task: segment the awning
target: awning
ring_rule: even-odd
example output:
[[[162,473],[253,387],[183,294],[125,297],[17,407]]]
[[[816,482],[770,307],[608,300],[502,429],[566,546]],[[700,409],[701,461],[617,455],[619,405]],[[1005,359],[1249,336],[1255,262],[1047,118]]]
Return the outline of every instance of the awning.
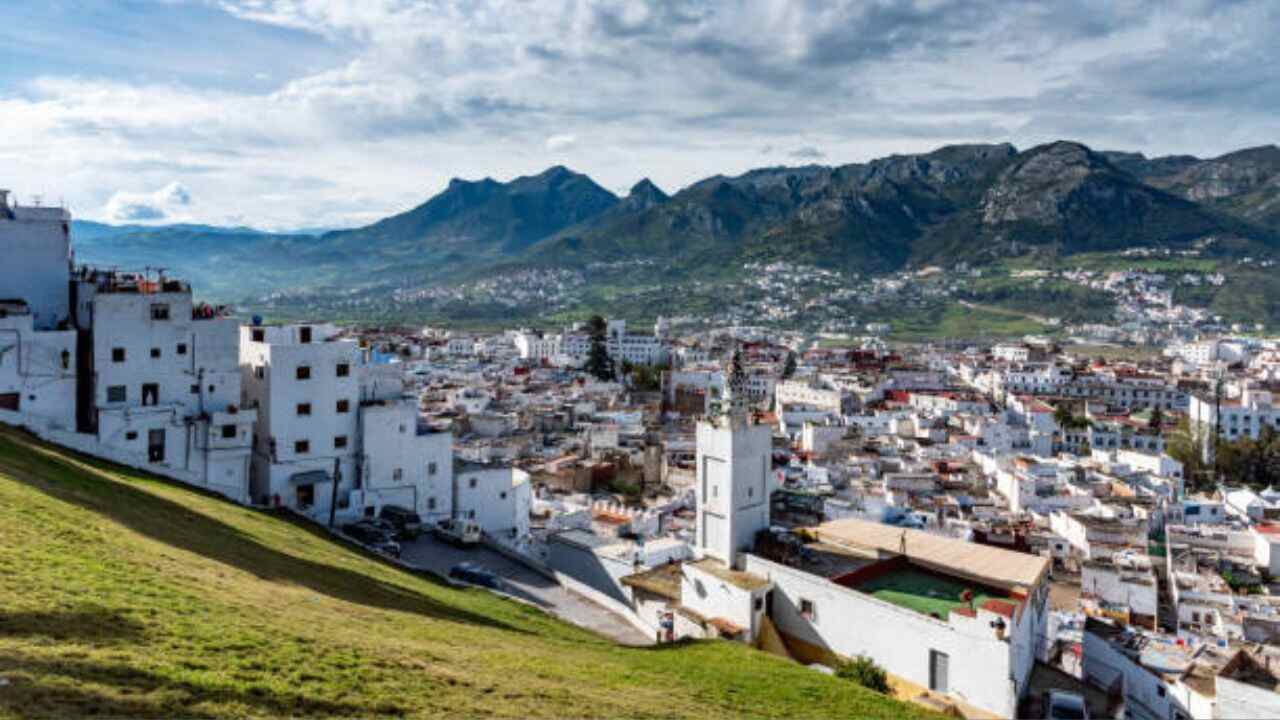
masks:
[[[331,481],[330,475],[326,472],[321,470],[313,470],[295,474],[291,476],[289,482],[296,485],[307,484],[317,484]]]

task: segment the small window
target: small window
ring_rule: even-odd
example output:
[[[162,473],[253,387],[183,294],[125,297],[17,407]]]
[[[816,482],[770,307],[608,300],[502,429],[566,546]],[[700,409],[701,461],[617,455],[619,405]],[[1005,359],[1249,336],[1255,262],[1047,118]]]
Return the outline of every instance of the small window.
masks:
[[[135,441],[138,437],[138,433],[135,431],[128,431],[125,435],[126,441]]]
[[[344,435],[334,436],[334,448],[339,449],[346,448],[348,443],[348,438]]]
[[[161,349],[157,347],[153,347],[150,351],[151,358],[156,359],[161,359]]]
[[[399,430],[400,434],[404,434],[406,431],[406,425],[402,424],[399,425]]]
[[[336,413],[348,413],[350,406],[350,401],[346,399],[341,399],[336,401]]]
[[[294,448],[296,454],[304,454],[309,453],[309,441],[305,440],[300,440],[295,442]]]
[[[107,402],[115,403],[122,402],[126,402],[127,398],[127,391],[126,386],[121,385],[119,386],[109,386],[107,389]]]
[[[221,434],[223,439],[234,439],[237,435],[237,427],[233,424],[228,424],[221,427]]]
[[[336,367],[336,377],[348,377],[350,374],[350,363],[339,363]]]
[[[468,487],[473,489],[477,487],[477,479],[474,477],[468,479]]]
[[[393,480],[398,481],[403,480],[403,470],[400,468],[395,468],[392,474]]]
[[[311,370],[309,366],[304,365],[296,367],[296,379],[301,380],[308,380],[311,376]]]
[[[506,491],[502,491],[501,493],[500,491],[500,499],[504,500],[507,499],[507,493]]]
[[[191,385],[190,388],[190,393],[193,394],[198,394],[200,390],[200,389],[199,385]]]
[[[718,485],[713,484],[711,487],[711,498],[718,498]]]
[[[254,367],[254,374],[256,378],[260,380],[265,378],[265,366],[261,366]]]
[[[430,462],[427,469],[429,476],[436,476],[438,468],[436,462]]]
[[[124,348],[112,348],[112,362],[117,363],[121,363],[125,362],[126,356],[126,352]]]
[[[141,396],[142,405],[146,406],[151,405],[157,405],[159,396],[159,383],[143,383],[141,390]]]
[[[470,519],[474,519],[475,517],[475,510],[469,510],[467,513],[467,518]]]
[[[811,600],[802,598],[800,601],[800,615],[811,622],[816,622],[815,603]]]
[[[178,343],[176,346],[176,355],[185,355],[187,352],[187,343]]]
[[[298,416],[311,416],[311,403],[299,403],[296,407],[296,412]]]
[[[1162,685],[1157,685],[1157,695],[1160,697],[1166,697],[1166,688]]]
[[[310,343],[312,339],[312,327],[304,326],[299,329],[299,337],[300,343]]]
[[[208,385],[208,393],[212,395],[215,391],[216,389],[214,385],[210,385],[209,387]]]
[[[166,321],[170,319],[170,309],[168,304],[158,304],[151,304],[151,319],[154,321]]]
[[[436,498],[430,497],[427,501],[427,510],[435,510],[437,505]]]
[[[265,330],[260,328],[252,329],[251,336],[252,341],[260,343],[265,341]]]

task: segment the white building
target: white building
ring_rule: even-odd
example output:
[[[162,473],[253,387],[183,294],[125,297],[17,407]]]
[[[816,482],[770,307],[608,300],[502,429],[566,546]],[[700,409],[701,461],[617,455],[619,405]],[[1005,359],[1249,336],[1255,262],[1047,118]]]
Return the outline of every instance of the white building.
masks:
[[[249,501],[248,463],[256,412],[242,407],[238,350],[238,322],[205,305],[194,305],[189,285],[162,277],[153,279],[133,274],[84,270],[74,280],[75,324],[87,332],[88,347],[82,347],[76,363],[83,393],[77,398],[77,430],[95,435],[100,445],[145,458],[151,470],[176,469],[187,481],[221,493],[240,502]]]
[[[1236,440],[1246,436],[1255,439],[1259,437],[1263,428],[1269,426],[1280,431],[1280,407],[1275,405],[1270,392],[1246,387],[1242,389],[1239,398],[1221,399],[1221,436],[1227,440]],[[1218,425],[1218,415],[1214,398],[1194,396],[1190,399],[1189,415],[1193,428],[1211,438]]]
[[[532,504],[532,487],[527,473],[511,466],[473,463],[459,460],[455,462],[452,490],[452,511],[455,518],[475,521],[484,533],[509,543],[528,536],[530,512]]]
[[[70,313],[68,282],[71,266],[69,229],[71,218],[70,213],[62,208],[10,205],[7,190],[0,190],[0,251],[5,259],[0,265],[0,302],[17,300],[25,302],[30,311],[33,327],[37,330],[53,329],[68,322]]]
[[[331,510],[345,518],[375,515],[385,503],[403,506],[418,512],[425,520],[449,518],[452,505],[452,435],[437,431],[419,420],[416,397],[406,394],[401,374],[395,366],[370,365],[368,353],[353,339],[342,337],[333,325],[297,325],[242,328],[241,355],[245,402],[259,408],[251,484],[255,501],[284,505],[319,520],[327,520]]]
[[[8,411],[68,431],[75,428],[76,394],[76,331],[38,330],[34,327],[34,317],[24,301],[0,301],[0,410]]]
[[[699,554],[719,560],[731,567],[735,565],[739,553],[752,548],[757,532],[769,527],[769,514],[772,440],[769,426],[748,423],[740,384],[730,389],[732,410],[728,413],[698,423],[696,434],[697,511],[695,548]]]

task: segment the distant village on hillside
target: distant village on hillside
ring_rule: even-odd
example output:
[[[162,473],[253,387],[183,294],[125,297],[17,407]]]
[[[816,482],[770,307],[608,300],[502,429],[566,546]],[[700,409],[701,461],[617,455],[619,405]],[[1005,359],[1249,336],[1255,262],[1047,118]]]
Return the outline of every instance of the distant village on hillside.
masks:
[[[841,275],[786,263],[755,267],[752,281],[777,298],[711,318],[664,317],[651,324],[604,316],[556,329],[513,327],[491,332],[336,324],[328,317],[277,325],[199,301],[199,289],[161,271],[75,265],[66,209],[17,205],[0,192],[0,421],[77,452],[137,468],[251,507],[275,509],[380,553],[389,561],[520,599],[621,642],[648,646],[704,637],[739,642],[834,675],[861,661],[884,671],[888,692],[931,709],[970,718],[1015,717],[1187,719],[1280,717],[1280,340],[1174,303],[1173,284],[1222,284],[1216,274],[1072,270],[1056,278],[1116,296],[1121,321],[1077,327],[1096,353],[1034,335],[985,344],[888,342],[885,323],[830,316],[815,331],[785,330],[787,320],[803,310],[800,287],[892,301],[922,292],[948,297],[952,284],[981,270],[917,271],[841,290]],[[572,288],[576,274],[550,272],[471,289],[503,296],[546,284]],[[1061,321],[1057,307],[1038,312],[1047,327]],[[1131,343],[1163,340],[1158,353]]]

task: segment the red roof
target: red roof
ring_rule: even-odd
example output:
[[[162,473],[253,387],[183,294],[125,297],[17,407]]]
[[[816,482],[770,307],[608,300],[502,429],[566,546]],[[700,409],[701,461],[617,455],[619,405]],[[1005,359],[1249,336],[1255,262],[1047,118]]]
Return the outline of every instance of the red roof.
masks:
[[[1012,619],[1017,609],[1016,605],[1005,601],[994,599],[989,599],[981,605],[983,609]]]

